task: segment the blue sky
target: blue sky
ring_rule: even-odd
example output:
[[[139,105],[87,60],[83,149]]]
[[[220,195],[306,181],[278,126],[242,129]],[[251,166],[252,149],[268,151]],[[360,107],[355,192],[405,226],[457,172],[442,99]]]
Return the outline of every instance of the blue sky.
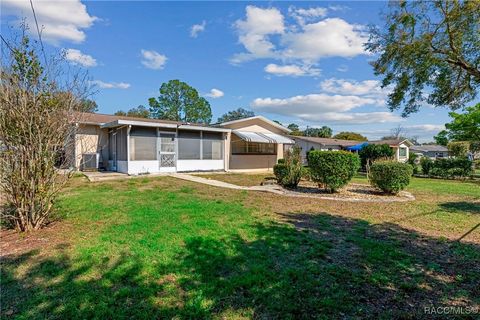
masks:
[[[148,104],[148,98],[157,95],[160,84],[174,78],[192,85],[210,101],[215,121],[223,113],[239,107],[243,107],[286,124],[294,122],[302,127],[328,125],[336,132],[347,130],[360,132],[373,139],[389,133],[391,128],[402,125],[409,135],[419,136],[421,141],[430,141],[449,119],[447,109],[436,109],[426,106],[418,113],[403,120],[398,113],[390,113],[384,103],[387,90],[381,90],[368,61],[375,57],[364,53],[362,44],[368,36],[366,32],[367,25],[380,23],[380,14],[388,5],[384,2],[175,2],[64,1],[56,2],[33,1],[47,50],[66,50],[69,63],[86,68],[97,90],[94,98],[99,106],[99,112],[108,113]],[[29,1],[22,0],[4,0],[2,4],[2,34],[9,32],[7,26],[16,26],[20,17],[25,16],[28,22],[33,23]]]

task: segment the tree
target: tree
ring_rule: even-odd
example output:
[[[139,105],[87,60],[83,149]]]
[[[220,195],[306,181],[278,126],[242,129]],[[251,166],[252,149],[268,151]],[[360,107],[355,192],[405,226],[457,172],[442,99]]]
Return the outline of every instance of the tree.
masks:
[[[333,138],[338,139],[348,140],[361,141],[367,141],[368,139],[364,136],[358,133],[346,131],[343,131],[333,136]]]
[[[393,157],[394,153],[392,149],[388,144],[367,144],[359,151],[359,155],[361,160],[361,164],[368,172],[371,164],[377,160],[384,159],[390,159]]]
[[[220,123],[232,121],[247,118],[256,116],[255,115],[254,111],[247,110],[243,108],[238,108],[235,110],[229,111],[218,118],[217,122]]]
[[[315,137],[330,138],[332,135],[332,129],[326,126],[322,126],[321,128],[315,128],[307,127],[306,131],[305,129],[304,131],[304,135],[310,137]]]
[[[385,28],[371,27],[370,38],[366,45],[366,50],[379,55],[377,60],[372,62],[375,74],[383,76],[382,87],[394,87],[387,100],[390,110],[398,110],[403,106],[403,117],[415,112],[426,102],[435,106],[447,106],[454,110],[459,108],[476,97],[480,84],[480,34],[479,30],[480,12],[480,1],[461,1],[440,0],[436,1],[395,1],[391,3],[389,13],[385,16]]]
[[[134,108],[132,108],[126,112],[125,112],[121,110],[117,111],[114,115],[121,116],[125,116],[143,118],[150,118],[150,111],[143,106],[144,105],[139,105],[138,107]]]
[[[299,131],[299,126],[297,124],[293,123],[290,124],[286,127],[292,131]]]
[[[448,142],[449,142],[448,133],[446,130],[443,130],[438,133],[438,134],[434,136],[435,143],[439,145],[446,146],[447,146]]]
[[[98,107],[97,103],[93,100],[89,99],[82,99],[82,100],[80,104],[80,111],[84,112],[93,113],[98,111]]]
[[[450,123],[445,124],[447,131],[450,140],[465,141],[480,141],[480,102],[474,106],[469,107],[465,108],[463,113],[450,112],[449,114],[452,119]]]
[[[448,143],[447,147],[451,155],[457,157],[466,157],[468,152],[470,148],[470,143],[465,141],[458,141],[456,142],[452,142]]]
[[[198,91],[184,82],[177,80],[171,80],[162,84],[159,90],[160,94],[158,98],[149,98],[149,105],[152,118],[186,122],[205,123],[210,123],[212,116],[210,105],[206,99],[199,96]]]
[[[396,127],[391,129],[391,134],[386,136],[384,136],[379,140],[405,140],[407,139],[414,144],[418,145],[418,136],[407,136],[407,132],[405,128],[400,125]]]
[[[67,170],[61,171],[56,169],[55,165],[66,166],[73,160],[59,156],[64,149],[73,148],[75,126],[71,122],[77,122],[78,111],[82,111],[85,93],[84,78],[79,74],[72,75],[64,74],[60,68],[61,58],[53,56],[49,63],[39,58],[40,49],[36,42],[31,42],[26,33],[26,26],[22,26],[22,36],[10,42],[8,49],[2,52],[0,87],[0,136],[2,140],[2,147],[0,153],[0,186],[5,202],[2,212],[2,220],[8,223],[19,231],[29,231],[41,228],[47,223],[59,191],[66,182],[71,172]]]

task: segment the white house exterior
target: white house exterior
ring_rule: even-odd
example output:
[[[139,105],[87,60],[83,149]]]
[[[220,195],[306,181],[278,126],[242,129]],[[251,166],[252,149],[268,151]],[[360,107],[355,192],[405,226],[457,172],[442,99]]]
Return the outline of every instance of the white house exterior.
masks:
[[[90,170],[102,169],[134,175],[152,173],[202,171],[224,171],[237,170],[242,171],[271,170],[278,160],[283,157],[283,144],[294,142],[282,134],[290,132],[289,130],[263,117],[255,117],[224,123],[217,126],[209,126],[170,121],[98,114],[83,113],[76,122],[77,130],[75,137],[74,160],[72,165],[79,170]]]

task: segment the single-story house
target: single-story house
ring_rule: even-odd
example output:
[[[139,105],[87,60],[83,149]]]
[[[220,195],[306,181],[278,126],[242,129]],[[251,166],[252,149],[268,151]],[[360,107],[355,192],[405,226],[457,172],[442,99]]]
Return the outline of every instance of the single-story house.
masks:
[[[65,150],[73,154],[72,166],[77,170],[100,169],[120,172],[134,175],[146,173],[204,171],[234,171],[271,170],[278,160],[283,157],[283,145],[295,143],[287,135],[290,130],[272,121],[260,116],[223,123],[212,126],[164,120],[138,118],[92,113],[82,113],[75,119],[76,131],[72,150]]]
[[[415,145],[410,148],[410,150],[414,153],[415,153],[420,156],[425,157],[431,158],[432,159],[441,158],[445,158],[449,157],[449,151],[445,146],[439,145]]]
[[[345,140],[329,138],[310,137],[298,136],[289,136],[295,141],[295,145],[301,148],[301,153],[303,162],[306,163],[306,153],[312,150],[331,151],[342,150],[346,150],[350,147],[362,144],[388,144],[394,151],[394,159],[400,162],[405,162],[408,160],[409,148],[414,145],[408,139],[400,140],[389,140],[367,141],[361,141]]]
[[[414,144],[407,139],[394,139],[392,140],[386,140],[368,141],[369,144],[388,144],[394,151],[394,159],[397,161],[401,162],[405,162],[409,159],[409,155],[410,149]]]
[[[307,153],[312,150],[329,151],[345,150],[347,147],[355,145],[362,142],[357,141],[327,138],[314,137],[296,136],[290,136],[290,138],[294,140],[296,146],[300,147],[302,160],[304,164],[307,162]]]

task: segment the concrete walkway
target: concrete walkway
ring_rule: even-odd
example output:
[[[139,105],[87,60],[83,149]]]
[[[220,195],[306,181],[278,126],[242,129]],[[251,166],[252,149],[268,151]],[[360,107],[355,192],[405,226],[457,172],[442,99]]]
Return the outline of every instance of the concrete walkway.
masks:
[[[245,186],[240,186],[221,181],[209,179],[197,176],[187,174],[179,173],[171,173],[170,176],[184,180],[195,182],[217,187],[240,190],[257,191],[264,192],[268,192],[276,194],[282,194],[280,195],[286,194],[281,187],[275,186],[253,186],[249,187]]]

